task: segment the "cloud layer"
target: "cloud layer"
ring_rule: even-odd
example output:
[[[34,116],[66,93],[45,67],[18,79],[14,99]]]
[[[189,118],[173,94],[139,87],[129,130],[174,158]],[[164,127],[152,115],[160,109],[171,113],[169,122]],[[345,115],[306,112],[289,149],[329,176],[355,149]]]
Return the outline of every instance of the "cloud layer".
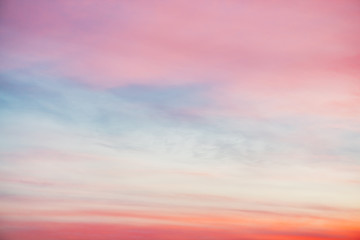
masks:
[[[360,175],[360,119],[359,40],[360,4],[356,1],[200,1],[81,1],[14,0],[1,2],[0,12],[0,133],[0,207],[1,221],[0,236],[7,240],[38,239],[159,239],[242,239],[246,240],[269,239],[357,239],[360,233]]]

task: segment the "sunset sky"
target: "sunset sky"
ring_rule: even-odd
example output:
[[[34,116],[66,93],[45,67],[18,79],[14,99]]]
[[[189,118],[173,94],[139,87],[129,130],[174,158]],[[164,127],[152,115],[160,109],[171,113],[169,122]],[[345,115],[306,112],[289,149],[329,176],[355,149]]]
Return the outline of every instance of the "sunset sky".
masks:
[[[191,0],[143,0],[1,0],[0,8],[0,240],[293,240],[360,240],[360,2],[356,0]]]

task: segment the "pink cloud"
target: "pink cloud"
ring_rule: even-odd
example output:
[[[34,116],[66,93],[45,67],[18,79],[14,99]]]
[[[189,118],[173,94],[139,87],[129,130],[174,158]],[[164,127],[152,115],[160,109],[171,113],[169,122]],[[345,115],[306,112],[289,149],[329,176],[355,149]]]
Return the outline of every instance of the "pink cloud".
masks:
[[[4,28],[2,35],[5,39],[3,47],[7,57],[4,64],[8,68],[20,68],[49,63],[48,74],[55,74],[85,82],[101,88],[120,86],[127,84],[144,84],[171,85],[197,83],[212,84],[217,86],[211,97],[231,112],[252,115],[317,114],[346,117],[360,117],[357,106],[360,101],[357,93],[360,87],[358,66],[360,53],[358,45],[360,34],[357,24],[360,20],[357,1],[296,1],[292,3],[285,1],[269,2],[268,1],[213,3],[198,1],[191,4],[179,1],[167,3],[139,1],[133,2],[107,1],[106,5],[96,1],[39,1],[29,4],[19,1],[6,1],[4,5],[1,23]],[[238,103],[245,100],[253,102],[248,110],[237,107]]]
[[[200,1],[190,4],[175,1],[170,3],[151,2],[122,2],[110,1],[100,6],[98,1],[79,1],[75,2],[59,1],[40,1],[30,4],[11,1],[6,3],[2,22],[10,32],[4,37],[10,37],[15,33],[15,43],[8,43],[15,48],[25,48],[29,55],[39,55],[46,59],[56,61],[60,66],[56,66],[61,73],[79,77],[83,81],[100,86],[114,86],[123,84],[127,81],[144,83],[173,84],[196,81],[202,81],[214,78],[228,82],[257,82],[261,84],[272,82],[274,77],[280,80],[279,85],[292,87],[304,82],[304,79],[281,79],[285,73],[296,74],[306,71],[329,71],[338,64],[352,65],[352,61],[358,61],[359,48],[355,45],[359,36],[359,32],[355,25],[359,17],[354,1],[332,2],[314,1],[297,2],[290,4],[285,1],[268,3],[264,1],[219,4]],[[265,72],[260,79],[255,79],[257,72]],[[25,41],[20,38],[22,33],[27,37]],[[266,75],[274,76],[269,80]]]
[[[171,85],[201,83],[216,86],[209,96],[218,104],[218,109],[197,110],[203,113],[228,114],[256,116],[318,115],[345,118],[360,118],[360,113],[357,107],[360,101],[358,93],[360,88],[358,63],[359,64],[360,49],[357,44],[360,40],[360,32],[357,24],[360,20],[357,1],[344,1],[277,1],[229,2],[225,3],[197,1],[192,3],[174,1],[167,3],[139,1],[129,2],[107,1],[106,5],[96,1],[38,1],[32,4],[21,1],[8,1],[4,3],[2,20],[5,58],[4,68],[24,68],[47,64],[47,74],[58,75],[87,83],[96,87],[105,88],[133,84]],[[251,103],[245,108],[238,104],[245,101]]]

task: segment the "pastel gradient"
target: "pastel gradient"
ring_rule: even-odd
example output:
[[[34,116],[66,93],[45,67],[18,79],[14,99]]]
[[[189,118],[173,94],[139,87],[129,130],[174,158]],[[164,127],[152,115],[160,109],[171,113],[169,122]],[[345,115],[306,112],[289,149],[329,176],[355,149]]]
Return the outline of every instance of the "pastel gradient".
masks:
[[[2,0],[0,7],[0,240],[143,240],[360,240],[360,2],[356,0],[246,0],[236,1],[78,0]]]

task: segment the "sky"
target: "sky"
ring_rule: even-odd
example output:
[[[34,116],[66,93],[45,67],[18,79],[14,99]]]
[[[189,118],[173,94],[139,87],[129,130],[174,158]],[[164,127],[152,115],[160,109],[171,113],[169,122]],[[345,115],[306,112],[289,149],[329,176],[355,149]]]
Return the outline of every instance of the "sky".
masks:
[[[236,1],[192,0],[149,1],[133,0],[2,0],[0,7],[0,240],[103,240],[107,239],[130,240],[354,240],[360,239],[360,29],[360,3],[356,0],[246,0]]]

